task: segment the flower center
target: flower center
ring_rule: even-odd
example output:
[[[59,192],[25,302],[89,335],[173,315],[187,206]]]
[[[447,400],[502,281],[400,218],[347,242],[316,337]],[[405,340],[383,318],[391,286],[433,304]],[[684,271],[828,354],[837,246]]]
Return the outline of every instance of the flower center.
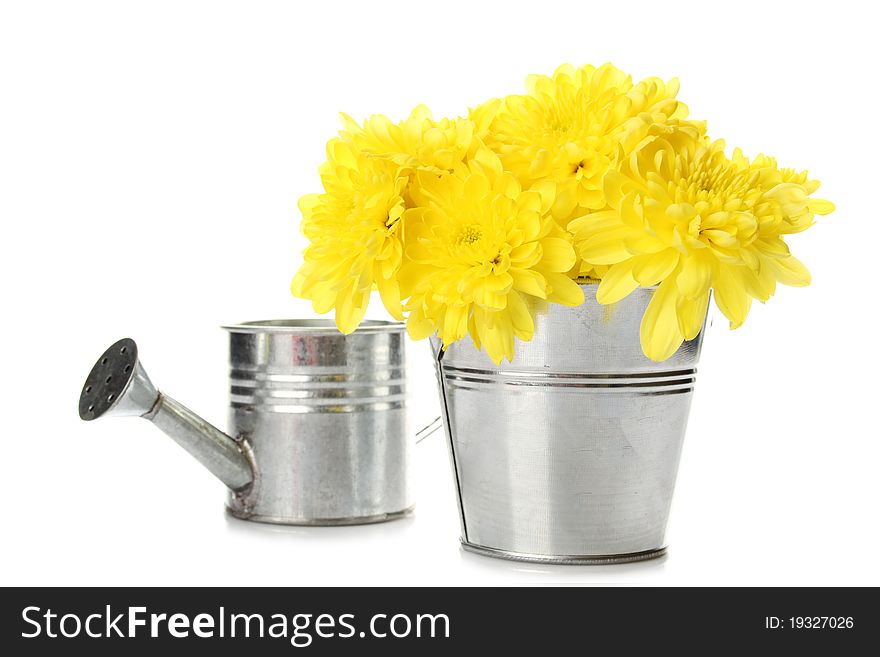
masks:
[[[483,235],[479,227],[473,226],[466,226],[459,234],[456,240],[456,245],[470,245],[480,240]]]
[[[393,199],[392,198],[390,206],[385,214],[384,225],[387,236],[395,233],[402,217],[405,209],[404,203],[400,197],[397,197]]]
[[[573,165],[573,174],[577,180],[581,180],[583,178],[588,175],[590,164],[589,160],[585,157]]]

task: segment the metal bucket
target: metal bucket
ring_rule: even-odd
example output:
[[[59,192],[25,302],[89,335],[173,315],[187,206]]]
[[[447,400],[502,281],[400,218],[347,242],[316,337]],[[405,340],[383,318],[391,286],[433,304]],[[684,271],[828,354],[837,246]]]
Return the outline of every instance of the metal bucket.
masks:
[[[228,511],[240,519],[299,525],[336,525],[378,522],[406,516],[413,507],[408,464],[411,446],[415,441],[409,430],[406,403],[405,326],[400,323],[369,321],[349,336],[338,332],[332,322],[320,320],[272,320],[225,327],[230,337],[230,393],[229,436],[153,386],[141,365],[135,341],[126,338],[112,345],[98,360],[84,383],[79,405],[80,418],[91,421],[103,416],[139,416],[152,421],[227,485],[229,491]]]
[[[497,366],[468,339],[452,344],[444,353],[433,339],[448,443],[456,480],[464,549],[486,555],[524,561],[570,564],[618,563],[656,558],[666,552],[664,537],[692,395],[703,332],[663,363],[651,362],[642,353],[639,340],[639,324],[654,290],[641,288],[613,306],[600,306],[595,299],[595,284],[586,284],[584,305],[572,308],[553,305],[537,318],[534,338],[528,343],[517,342],[515,360]]]

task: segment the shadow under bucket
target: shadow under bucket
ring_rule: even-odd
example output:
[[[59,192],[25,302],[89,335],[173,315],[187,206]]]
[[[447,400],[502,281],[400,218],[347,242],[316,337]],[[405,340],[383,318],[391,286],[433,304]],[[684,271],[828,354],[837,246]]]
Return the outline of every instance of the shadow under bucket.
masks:
[[[656,364],[642,354],[638,328],[654,289],[639,289],[613,306],[601,306],[595,299],[596,284],[584,284],[585,303],[575,308],[552,304],[537,318],[534,338],[526,344],[517,340],[515,360],[496,365],[466,337],[441,352],[439,342],[433,338],[446,434],[456,480],[463,546],[469,551],[514,560],[563,564],[598,564],[640,561],[665,554],[664,537],[691,400],[703,333],[686,343],[668,360]]]

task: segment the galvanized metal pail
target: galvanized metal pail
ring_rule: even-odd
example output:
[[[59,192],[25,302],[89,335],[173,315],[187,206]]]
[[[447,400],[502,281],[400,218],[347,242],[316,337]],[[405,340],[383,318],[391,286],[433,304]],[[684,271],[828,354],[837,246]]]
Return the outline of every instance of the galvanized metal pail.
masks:
[[[649,559],[665,553],[664,537],[692,395],[703,333],[685,344],[669,359],[658,364],[644,357],[639,342],[639,324],[654,290],[641,288],[613,306],[600,306],[595,299],[596,284],[586,284],[584,305],[572,308],[553,305],[537,318],[535,335],[529,343],[517,342],[515,359],[497,366],[467,338],[442,351],[433,339],[447,438],[456,480],[463,548],[480,554],[517,560],[566,564],[616,563]]]

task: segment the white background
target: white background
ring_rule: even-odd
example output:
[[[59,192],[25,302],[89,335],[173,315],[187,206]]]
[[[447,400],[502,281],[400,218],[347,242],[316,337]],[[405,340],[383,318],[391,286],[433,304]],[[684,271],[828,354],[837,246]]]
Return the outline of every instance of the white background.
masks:
[[[0,566],[1,584],[251,584],[264,585],[545,583],[879,585],[877,393],[878,150],[875,22],[854,2],[675,3],[503,2],[152,2],[2,2],[0,12],[0,204],[2,292],[3,503]],[[284,529],[226,519],[222,485],[147,422],[130,418],[81,423],[75,411],[82,381],[97,356],[118,337],[134,336],[153,381],[210,420],[223,424],[227,391],[224,322],[309,315],[310,308],[289,296],[288,283],[299,262],[298,196],[318,189],[317,168],[341,110],[359,118],[376,111],[400,119],[418,102],[453,117],[487,97],[519,92],[527,72],[549,73],[561,62],[612,62],[636,76],[679,77],[693,117],[709,119],[710,132],[751,154],[764,150],[791,167],[809,168],[839,210],[789,242],[814,274],[813,286],[782,290],[765,307],[757,306],[743,328],[730,333],[719,314],[708,331],[668,535],[670,554],[665,560],[629,566],[567,568],[520,565],[462,553],[451,477],[443,440],[437,436],[418,447],[413,467],[418,506],[415,518],[385,525],[346,528]],[[435,415],[435,392],[425,344],[409,346],[421,360],[416,387],[415,422]]]

